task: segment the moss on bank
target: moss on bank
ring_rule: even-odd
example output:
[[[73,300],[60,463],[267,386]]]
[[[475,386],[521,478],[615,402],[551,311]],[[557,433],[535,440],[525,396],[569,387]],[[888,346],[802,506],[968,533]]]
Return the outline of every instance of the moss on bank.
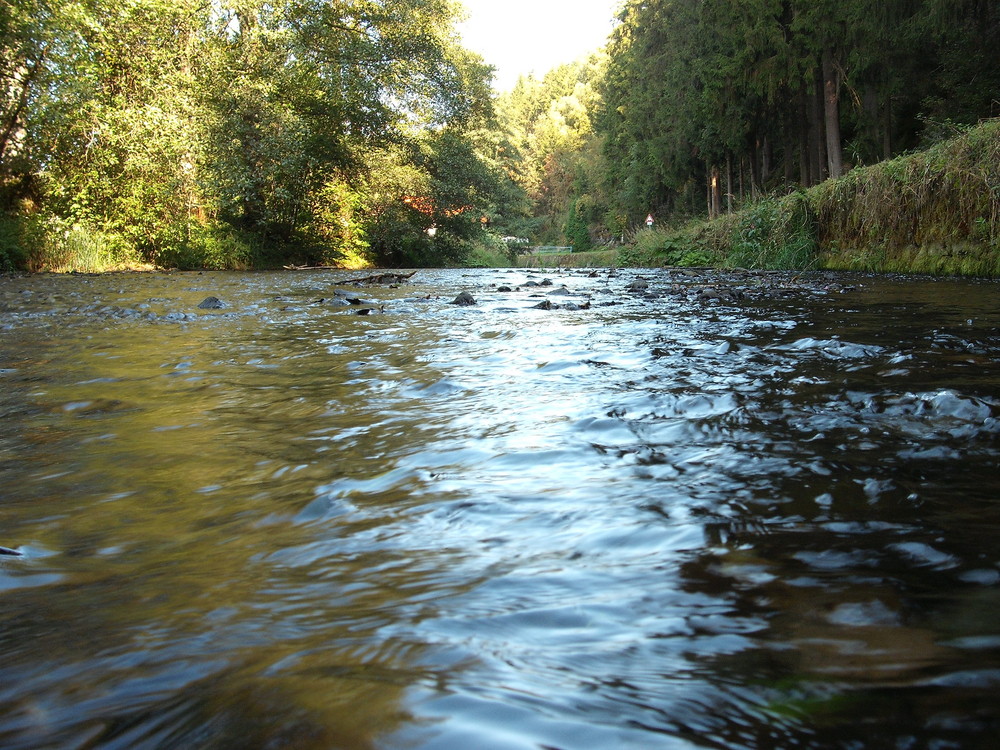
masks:
[[[865,168],[856,169],[841,179],[821,184],[812,190],[817,222],[821,261],[825,267],[861,270],[1000,276],[1000,120],[989,121],[957,137],[924,151]]]

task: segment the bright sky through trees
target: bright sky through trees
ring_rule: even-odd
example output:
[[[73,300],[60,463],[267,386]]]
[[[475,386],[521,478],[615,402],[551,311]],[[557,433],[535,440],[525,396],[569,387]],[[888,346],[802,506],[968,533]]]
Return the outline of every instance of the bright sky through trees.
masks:
[[[502,91],[511,89],[520,75],[534,72],[539,78],[557,65],[573,61],[603,46],[607,41],[620,0],[485,0],[462,0],[469,13],[469,20],[458,27],[467,47],[483,55],[486,61],[497,68],[495,86]]]

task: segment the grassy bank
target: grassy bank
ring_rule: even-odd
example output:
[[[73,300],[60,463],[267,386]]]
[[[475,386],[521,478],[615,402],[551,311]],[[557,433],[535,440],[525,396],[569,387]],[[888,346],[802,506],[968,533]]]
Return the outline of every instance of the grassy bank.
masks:
[[[620,265],[618,248],[609,250],[593,251],[588,252],[533,255],[524,255],[518,256],[516,266],[523,268],[589,268],[608,267]]]
[[[844,177],[786,195],[766,198],[714,220],[695,222],[682,227],[642,229],[629,245],[591,252],[515,256],[499,246],[476,247],[464,261],[470,266],[569,267],[606,267],[709,266],[766,269],[828,269],[1000,277],[1000,123],[1000,119],[985,122],[931,148],[868,167],[854,168]],[[75,226],[61,226],[35,218],[0,217],[0,273],[18,270],[94,272],[149,267],[117,237]],[[277,265],[265,250],[231,233],[207,231],[182,243],[183,250],[157,261],[167,267],[228,269],[265,268]]]
[[[1000,276],[1000,120],[993,120],[928,150],[863,169],[855,169],[842,179],[822,184],[813,190],[821,259],[825,267],[885,271]]]
[[[788,269],[817,268],[1000,277],[1000,120],[991,120],[928,150],[867,167],[856,168],[840,179],[827,181],[811,189],[761,201],[712,221],[697,222],[681,228],[644,230],[637,234],[631,255],[649,265],[713,265],[725,267]]]

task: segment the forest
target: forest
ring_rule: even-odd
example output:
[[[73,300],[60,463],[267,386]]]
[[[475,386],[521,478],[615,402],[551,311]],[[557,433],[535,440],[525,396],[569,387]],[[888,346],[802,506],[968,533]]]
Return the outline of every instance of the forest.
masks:
[[[449,0],[101,0],[0,0],[0,270],[102,267],[253,268],[310,265],[406,267],[471,263],[505,256],[510,238],[585,249],[632,242],[648,214],[661,226],[720,216],[931,146],[1000,113],[1000,4],[987,0],[625,0],[606,47],[539,77],[523,77],[510,92],[492,92],[492,71],[457,35],[462,6]]]

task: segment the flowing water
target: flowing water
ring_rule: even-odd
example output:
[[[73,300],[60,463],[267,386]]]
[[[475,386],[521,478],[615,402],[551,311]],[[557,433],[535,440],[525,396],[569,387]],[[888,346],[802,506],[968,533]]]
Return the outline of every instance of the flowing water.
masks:
[[[0,544],[22,554],[0,556],[0,746],[7,748],[771,748],[993,748],[1000,726],[1000,307],[996,282],[681,272],[553,273],[551,287],[524,271],[421,271],[403,284],[351,287],[346,273],[110,275],[0,279]],[[463,289],[479,302],[466,307],[448,304]],[[209,295],[223,300],[221,310],[197,307]]]

